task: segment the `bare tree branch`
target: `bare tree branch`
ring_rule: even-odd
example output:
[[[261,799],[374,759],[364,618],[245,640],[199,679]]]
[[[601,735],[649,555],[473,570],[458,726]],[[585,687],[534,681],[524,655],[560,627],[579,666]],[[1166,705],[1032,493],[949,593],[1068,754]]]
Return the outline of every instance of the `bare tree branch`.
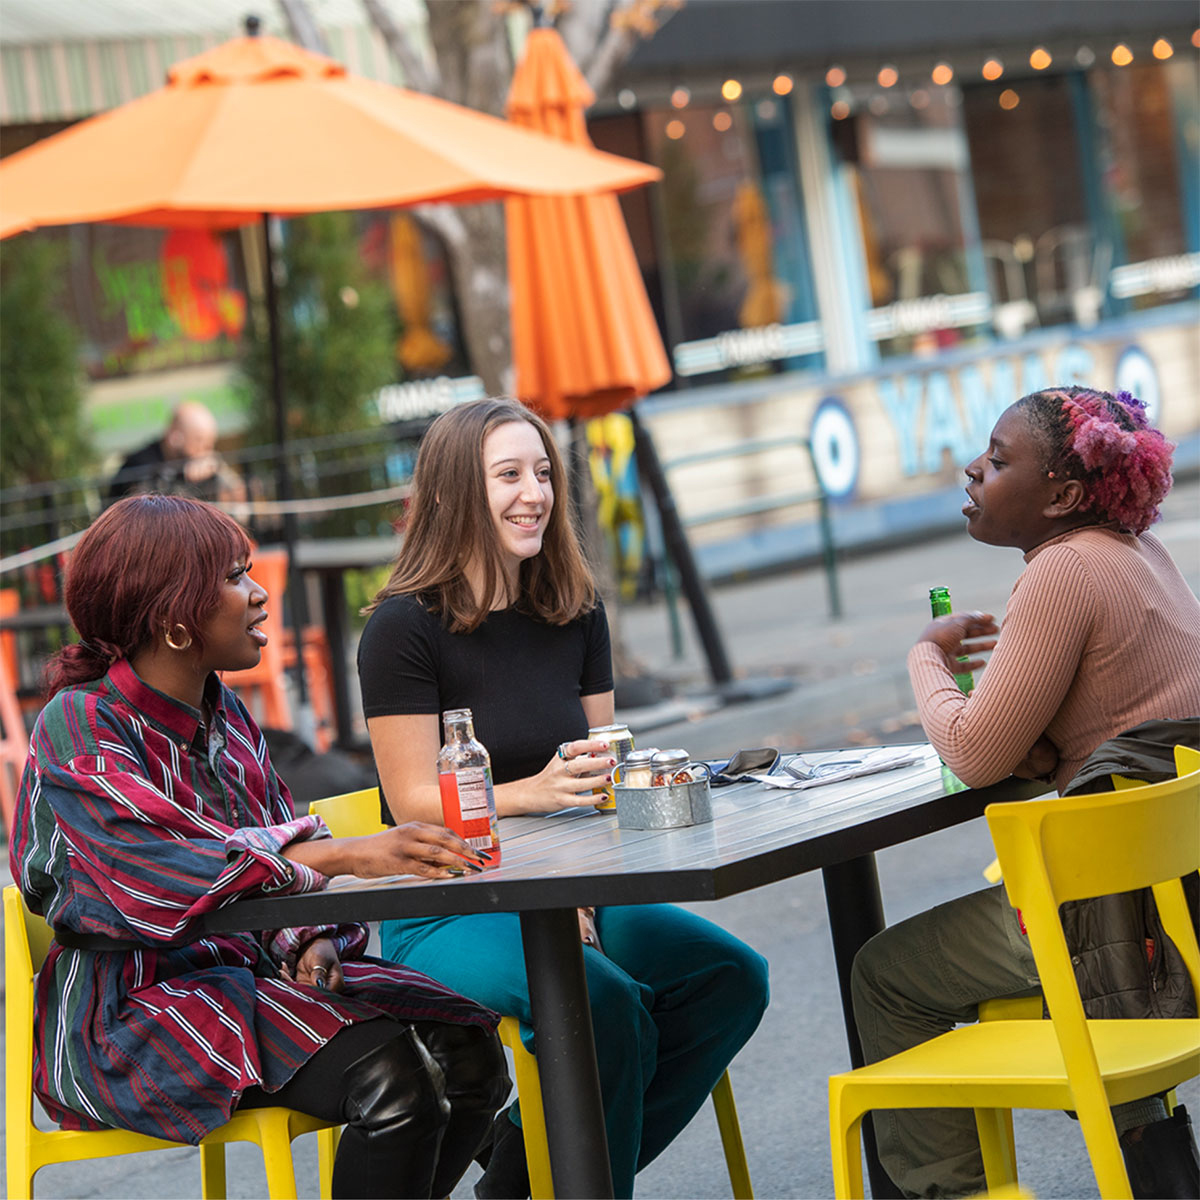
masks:
[[[409,38],[396,22],[382,0],[361,0],[370,21],[384,39],[390,52],[400,65],[405,77],[406,87],[429,94],[440,94],[441,80],[436,60],[431,61],[419,54]]]
[[[637,37],[629,29],[610,26],[589,62],[584,74],[589,85],[598,96],[606,88],[616,69],[631,53],[637,41]]]
[[[421,223],[438,235],[445,243],[449,252],[461,252],[466,249],[467,235],[466,227],[457,209],[449,205],[418,205],[409,211]]]
[[[598,96],[608,87],[617,69],[633,51],[640,39],[652,36],[676,11],[678,4],[648,2],[644,0],[616,0],[613,4],[604,6],[577,2],[567,15],[572,16],[578,13],[593,26],[586,34],[567,40],[574,57],[590,87]],[[604,25],[598,28],[594,17],[603,15]],[[587,53],[587,47],[596,47],[591,53]],[[636,16],[637,20],[621,18]]]
[[[292,38],[296,43],[307,50],[326,55],[331,54],[327,40],[314,20],[304,0],[278,0]]]

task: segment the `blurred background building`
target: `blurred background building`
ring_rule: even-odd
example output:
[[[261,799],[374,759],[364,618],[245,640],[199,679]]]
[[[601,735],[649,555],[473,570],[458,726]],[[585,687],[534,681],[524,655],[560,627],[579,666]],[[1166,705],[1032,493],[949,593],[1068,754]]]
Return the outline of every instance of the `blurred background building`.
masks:
[[[660,165],[663,183],[622,197],[623,209],[676,378],[642,405],[707,575],[726,578],[806,558],[819,548],[812,508],[796,501],[816,469],[833,501],[837,543],[867,546],[946,527],[960,520],[962,466],[982,447],[995,416],[1017,396],[1050,383],[1088,382],[1140,395],[1175,442],[1180,473],[1200,469],[1200,52],[1193,0],[690,0],[665,14],[602,88],[588,121],[596,145]],[[92,225],[24,236],[62,243],[65,278],[58,302],[79,330],[93,446],[112,460],[159,431],[178,402],[199,399],[217,414],[225,442],[237,446],[251,412],[236,374],[261,283],[257,233],[224,235]],[[5,0],[0,49],[0,155],[159,86],[168,65],[238,33],[245,0]],[[389,289],[395,330],[394,380],[376,396],[382,422],[416,420],[485,389],[466,349],[449,261],[437,233],[408,216],[378,213],[353,218],[359,258],[374,282]],[[359,0],[312,0],[300,6],[350,71],[403,84],[404,72]],[[419,45],[426,17],[420,0],[380,0]],[[261,0],[265,32],[295,34],[296,4]],[[597,435],[598,461],[621,456],[621,436]],[[528,21],[503,13],[515,54]]]

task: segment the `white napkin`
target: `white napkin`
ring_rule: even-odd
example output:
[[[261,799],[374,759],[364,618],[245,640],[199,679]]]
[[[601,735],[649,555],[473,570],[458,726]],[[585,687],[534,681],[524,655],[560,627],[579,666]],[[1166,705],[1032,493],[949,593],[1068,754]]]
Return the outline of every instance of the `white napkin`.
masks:
[[[928,744],[868,748],[860,752],[846,751],[830,756],[812,756],[798,755],[786,756],[774,774],[757,774],[753,776],[755,780],[772,787],[790,790],[801,790],[854,778],[892,770],[923,762],[932,751]],[[799,778],[788,772],[789,766],[801,772],[813,772],[810,778]]]

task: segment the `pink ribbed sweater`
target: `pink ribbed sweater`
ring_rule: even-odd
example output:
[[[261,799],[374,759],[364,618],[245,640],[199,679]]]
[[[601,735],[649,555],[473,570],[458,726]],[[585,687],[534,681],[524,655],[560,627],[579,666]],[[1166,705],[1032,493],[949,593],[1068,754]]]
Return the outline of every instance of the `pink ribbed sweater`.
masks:
[[[1010,597],[997,645],[970,698],[959,692],[941,650],[929,642],[917,643],[908,654],[908,668],[925,734],[953,772],[970,786],[983,786],[1010,775],[1043,733],[1059,749],[1054,779],[1060,793],[1096,746],[1145,720],[1188,717],[1200,714],[1200,605],[1162,544],[1150,534],[1135,536],[1107,528],[1091,527],[1068,532],[1031,550]]]

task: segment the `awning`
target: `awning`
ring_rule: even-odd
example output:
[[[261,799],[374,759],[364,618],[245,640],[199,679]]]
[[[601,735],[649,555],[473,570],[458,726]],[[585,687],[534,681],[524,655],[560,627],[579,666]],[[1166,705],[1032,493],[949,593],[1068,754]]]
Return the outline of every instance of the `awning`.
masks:
[[[1176,34],[1186,40],[1198,24],[1195,0],[1154,0],[1153,4],[1119,0],[809,0],[701,0],[683,5],[651,39],[639,43],[628,61],[619,69],[615,87],[688,69],[695,75],[758,68],[762,70],[814,68],[866,58],[874,62],[958,51],[1001,52],[1007,47],[1029,49],[1041,43],[1071,44],[1072,50],[1090,38],[1141,39]]]
[[[34,123],[77,119],[116,107],[164,85],[168,66],[226,41],[231,31],[225,31],[86,41],[75,40],[17,43],[7,40],[0,47],[0,124]],[[332,56],[345,65],[350,72],[384,82],[403,84],[403,76],[374,27],[362,26],[324,29]]]

